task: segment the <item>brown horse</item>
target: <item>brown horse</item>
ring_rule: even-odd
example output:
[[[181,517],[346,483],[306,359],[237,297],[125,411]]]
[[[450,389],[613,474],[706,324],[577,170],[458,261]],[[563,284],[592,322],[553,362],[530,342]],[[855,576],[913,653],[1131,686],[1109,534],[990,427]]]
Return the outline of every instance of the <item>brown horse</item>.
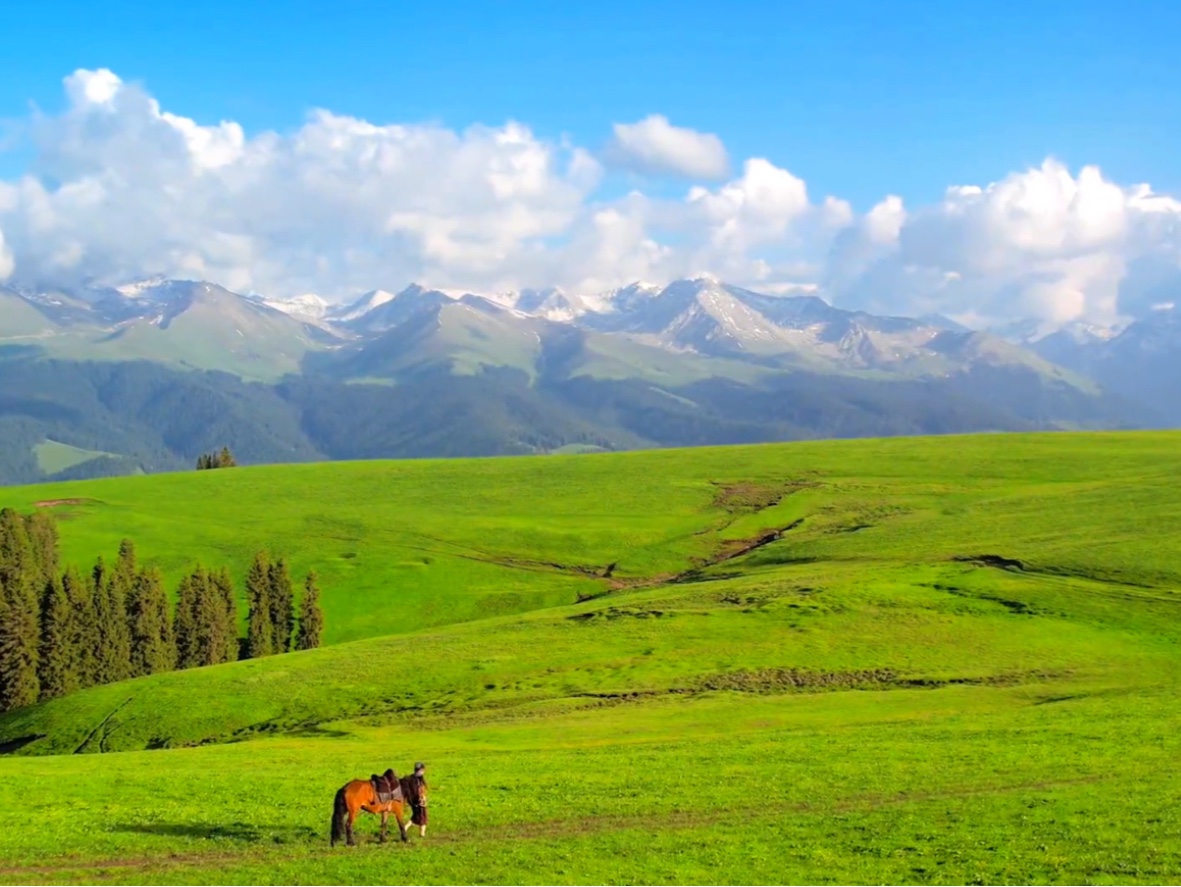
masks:
[[[404,818],[405,807],[408,802],[413,810],[413,823],[420,826],[420,835],[425,836],[427,817],[427,786],[424,778],[416,775],[399,778],[389,768],[384,775],[366,780],[352,780],[337,791],[334,801],[330,842],[333,847],[340,840],[345,840],[348,846],[355,846],[354,825],[359,811],[381,816],[380,841],[385,842],[388,836],[388,818],[392,813],[398,825],[402,842],[407,841],[409,825]]]

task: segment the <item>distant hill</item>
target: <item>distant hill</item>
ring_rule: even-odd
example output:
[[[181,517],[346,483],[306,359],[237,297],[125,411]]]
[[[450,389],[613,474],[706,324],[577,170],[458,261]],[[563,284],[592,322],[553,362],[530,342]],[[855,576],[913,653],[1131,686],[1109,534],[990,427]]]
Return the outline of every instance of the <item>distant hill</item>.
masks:
[[[1094,380],[1107,389],[1151,406],[1169,425],[1181,425],[1181,313],[1170,305],[1151,312],[1136,320],[1117,334],[1085,328],[1073,328],[1057,332],[1031,345],[1039,354]]]
[[[55,477],[178,469],[209,448],[229,444],[244,463],[317,459],[515,454],[840,437],[1002,430],[1152,427],[1170,422],[1166,371],[1159,392],[1148,405],[1112,366],[1146,367],[1123,355],[1099,363],[1078,360],[1074,351],[1022,346],[986,332],[965,330],[942,318],[884,317],[836,308],[814,295],[771,296],[701,277],[659,287],[641,283],[593,296],[551,289],[479,295],[411,286],[396,293],[376,289],[345,305],[331,305],[311,293],[288,301],[238,294],[206,282],[153,279],[111,288],[12,288],[0,290],[0,445],[0,484]],[[104,455],[62,467],[36,450],[50,443]]]

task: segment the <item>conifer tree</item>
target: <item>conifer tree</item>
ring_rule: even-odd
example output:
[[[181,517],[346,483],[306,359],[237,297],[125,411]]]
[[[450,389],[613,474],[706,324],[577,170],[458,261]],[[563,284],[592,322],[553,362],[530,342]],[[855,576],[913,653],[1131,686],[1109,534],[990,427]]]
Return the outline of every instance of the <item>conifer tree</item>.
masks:
[[[94,607],[94,598],[91,584],[82,578],[77,569],[71,566],[66,570],[62,579],[63,589],[70,604],[71,613],[70,628],[70,649],[73,655],[73,665],[79,689],[93,686],[97,681],[97,662],[96,653],[98,638]]]
[[[124,538],[121,542],[114,570],[115,576],[120,585],[125,602],[129,599],[133,591],[137,574],[137,564],[134,544],[130,539]]]
[[[281,558],[271,564],[268,572],[272,633],[272,648],[275,653],[284,653],[290,651],[295,620],[293,587],[285,559]]]
[[[53,580],[59,577],[59,541],[56,522],[51,513],[39,509],[25,519],[26,529],[29,537],[32,555],[39,574],[38,587],[43,587]]]
[[[247,658],[259,658],[274,653],[270,591],[269,566],[266,552],[257,552],[247,576],[246,587],[248,613]]]
[[[67,694],[78,688],[75,652],[72,648],[73,616],[70,602],[65,591],[62,579],[56,578],[46,583],[41,605],[41,627],[38,663],[38,673],[41,699],[49,699]]]
[[[177,655],[169,612],[169,606],[160,572],[153,568],[140,571],[136,577],[133,591],[128,604],[128,613],[131,631],[131,676],[147,675],[171,670],[175,666]]]
[[[221,450],[203,454],[198,457],[196,464],[196,470],[205,470],[222,468],[235,467],[237,463],[228,447],[223,446]]]
[[[236,640],[227,629],[227,611],[223,592],[218,581],[203,567],[198,565],[182,584],[178,597],[176,628],[178,656],[181,669],[222,663],[229,659],[231,644],[236,645]]]
[[[103,557],[99,555],[91,572],[91,593],[92,603],[96,605],[100,590],[106,582],[109,575],[109,571]]]
[[[37,569],[34,554],[24,518],[12,508],[0,509],[0,582],[4,582],[11,575]]]
[[[218,593],[222,604],[222,631],[225,637],[225,655],[223,661],[237,661],[239,654],[238,627],[238,606],[232,578],[228,569],[224,567],[212,576],[212,582]]]
[[[193,577],[197,593],[196,608],[200,653],[199,662],[201,666],[216,664],[226,661],[228,642],[226,626],[226,612],[224,598],[214,579],[204,568],[199,566]]]
[[[199,648],[197,614],[197,592],[191,576],[184,576],[178,588],[175,616],[173,625],[177,652],[177,668],[184,669],[195,667],[199,664]]]
[[[323,614],[319,605],[320,594],[316,574],[313,570],[306,576],[304,592],[301,599],[298,635],[296,642],[296,650],[307,650],[319,647],[323,628]]]
[[[38,584],[40,573],[33,554],[24,519],[14,510],[6,508],[0,511],[0,710],[7,710],[34,703],[39,696],[38,653],[40,644],[39,595]]]
[[[130,677],[131,653],[130,629],[127,612],[126,559],[121,548],[120,559],[124,563],[108,570],[100,557],[94,571],[95,584],[93,590],[95,624],[97,632],[95,677],[98,684],[112,683]]]

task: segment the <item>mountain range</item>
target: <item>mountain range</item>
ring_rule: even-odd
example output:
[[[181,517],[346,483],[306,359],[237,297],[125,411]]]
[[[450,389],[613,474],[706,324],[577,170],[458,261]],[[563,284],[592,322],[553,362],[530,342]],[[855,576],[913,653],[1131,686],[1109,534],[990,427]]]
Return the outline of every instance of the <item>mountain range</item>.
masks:
[[[942,317],[888,317],[837,308],[815,295],[770,296],[706,277],[658,286],[640,283],[592,296],[541,288],[494,294],[443,291],[414,284],[396,293],[376,289],[343,306],[309,294],[288,301],[238,294],[210,282],[153,279],[116,287],[0,287],[0,482],[186,468],[205,450],[228,444],[241,462],[412,456],[517,454],[836,437],[997,430],[1154,427],[1181,423],[1181,321],[1171,308],[1155,311],[1118,332],[1071,326],[1037,339],[1020,326],[1003,334],[970,330]]]

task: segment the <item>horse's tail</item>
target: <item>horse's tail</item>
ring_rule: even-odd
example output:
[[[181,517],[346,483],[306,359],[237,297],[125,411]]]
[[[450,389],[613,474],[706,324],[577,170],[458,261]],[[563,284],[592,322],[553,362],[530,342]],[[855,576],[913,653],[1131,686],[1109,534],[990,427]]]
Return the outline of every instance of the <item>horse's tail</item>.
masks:
[[[347,837],[346,828],[348,813],[344,786],[335,794],[333,813],[331,821],[331,830],[330,845],[334,847],[337,841],[343,840]]]

